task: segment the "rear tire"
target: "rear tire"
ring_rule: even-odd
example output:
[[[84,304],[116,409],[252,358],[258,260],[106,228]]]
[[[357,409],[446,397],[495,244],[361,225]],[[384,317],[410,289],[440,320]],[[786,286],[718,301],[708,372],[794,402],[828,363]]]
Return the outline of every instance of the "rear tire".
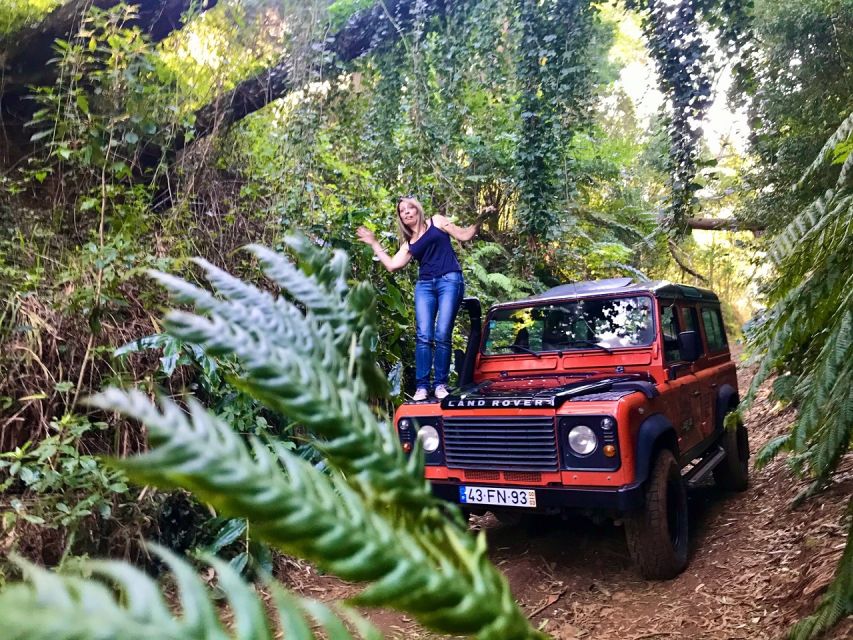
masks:
[[[733,429],[725,429],[720,443],[726,454],[726,458],[714,468],[713,473],[715,482],[721,489],[740,492],[747,489],[749,476],[749,446],[747,428],[738,420],[737,428]]]
[[[673,578],[683,571],[687,564],[688,546],[688,516],[686,488],[681,476],[680,469],[671,451],[664,449],[655,458],[645,492],[645,506],[641,511],[625,520],[626,539],[631,557],[643,577],[647,579],[662,580]]]

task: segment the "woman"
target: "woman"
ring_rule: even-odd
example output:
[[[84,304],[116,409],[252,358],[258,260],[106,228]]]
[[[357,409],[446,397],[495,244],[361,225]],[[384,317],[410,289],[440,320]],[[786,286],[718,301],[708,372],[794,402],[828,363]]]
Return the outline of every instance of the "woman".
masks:
[[[478,223],[462,228],[450,222],[445,216],[435,215],[429,220],[425,219],[423,207],[413,196],[399,198],[397,206],[397,223],[401,249],[392,257],[385,252],[371,231],[361,226],[357,231],[358,239],[369,245],[385,268],[392,272],[404,268],[414,257],[419,263],[419,278],[415,287],[416,342],[415,356],[416,366],[416,391],[413,397],[415,401],[426,400],[430,386],[430,373],[435,360],[434,395],[439,401],[448,395],[447,386],[450,362],[452,329],[464,292],[464,283],[460,266],[450,241],[450,236],[461,242],[470,241],[477,234]]]

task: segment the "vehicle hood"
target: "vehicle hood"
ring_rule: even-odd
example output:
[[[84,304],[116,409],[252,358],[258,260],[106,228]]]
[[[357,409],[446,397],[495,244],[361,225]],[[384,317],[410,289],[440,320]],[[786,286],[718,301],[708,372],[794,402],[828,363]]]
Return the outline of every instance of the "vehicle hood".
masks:
[[[548,377],[540,376],[510,378],[505,380],[492,380],[464,387],[455,391],[441,401],[442,409],[534,408],[556,408],[565,402],[586,397],[595,396],[610,392],[606,399],[615,399],[634,392],[643,392],[649,399],[657,396],[658,392],[654,383],[646,374],[621,374],[617,375],[593,375],[581,377],[565,376]]]

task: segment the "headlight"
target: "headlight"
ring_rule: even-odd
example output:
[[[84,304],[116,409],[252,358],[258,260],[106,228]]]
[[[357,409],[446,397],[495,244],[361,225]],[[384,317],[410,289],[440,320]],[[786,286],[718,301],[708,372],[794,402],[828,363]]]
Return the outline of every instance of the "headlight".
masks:
[[[399,421],[398,425],[400,430],[404,431],[408,430],[411,425],[410,420],[405,418],[404,418]]]
[[[568,441],[569,445],[574,452],[579,455],[587,455],[593,452],[597,446],[597,439],[595,433],[588,427],[583,425],[579,425],[572,428],[568,435]]]
[[[423,444],[424,451],[427,453],[432,453],[438,449],[440,442],[439,434],[433,426],[425,425],[418,430],[417,437]]]

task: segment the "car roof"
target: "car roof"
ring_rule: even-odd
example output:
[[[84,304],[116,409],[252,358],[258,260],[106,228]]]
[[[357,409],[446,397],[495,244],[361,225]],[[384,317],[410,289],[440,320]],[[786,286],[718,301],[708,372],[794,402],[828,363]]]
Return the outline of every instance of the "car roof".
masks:
[[[718,296],[710,290],[693,286],[673,283],[661,280],[650,280],[635,282],[632,278],[624,277],[562,284],[541,293],[511,302],[500,303],[492,306],[492,309],[539,304],[550,301],[567,300],[595,296],[634,294],[649,294],[659,298],[711,302],[719,302]]]

